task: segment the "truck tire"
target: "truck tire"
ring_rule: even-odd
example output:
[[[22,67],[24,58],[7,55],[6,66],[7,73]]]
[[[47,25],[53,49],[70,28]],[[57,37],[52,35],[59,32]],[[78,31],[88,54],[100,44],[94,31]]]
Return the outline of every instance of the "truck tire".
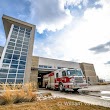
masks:
[[[59,86],[59,91],[62,92],[64,91],[64,88],[62,83],[60,83]]]
[[[75,89],[73,89],[75,93],[76,92],[77,92],[79,88]]]

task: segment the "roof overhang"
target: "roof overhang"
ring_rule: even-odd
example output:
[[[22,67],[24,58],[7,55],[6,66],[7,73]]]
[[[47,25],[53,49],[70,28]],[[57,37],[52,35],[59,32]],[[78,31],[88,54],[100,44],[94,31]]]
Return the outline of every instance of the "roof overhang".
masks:
[[[5,32],[6,38],[7,38],[12,24],[13,24],[24,27],[24,28],[31,29],[35,29],[35,25],[22,21],[8,16],[7,15],[3,15],[2,18]]]

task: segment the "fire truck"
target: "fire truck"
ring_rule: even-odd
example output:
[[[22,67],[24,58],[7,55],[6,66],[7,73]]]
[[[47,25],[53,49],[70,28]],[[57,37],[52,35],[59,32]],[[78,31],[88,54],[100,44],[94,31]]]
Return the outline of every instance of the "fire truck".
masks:
[[[48,74],[43,76],[43,86],[45,86],[45,88],[48,88],[56,90],[57,89],[60,91],[69,90],[69,91],[73,90],[76,91],[81,88],[86,87],[87,87],[87,84],[85,76],[84,76],[82,71],[81,69],[67,68],[61,68],[63,69],[59,69]]]

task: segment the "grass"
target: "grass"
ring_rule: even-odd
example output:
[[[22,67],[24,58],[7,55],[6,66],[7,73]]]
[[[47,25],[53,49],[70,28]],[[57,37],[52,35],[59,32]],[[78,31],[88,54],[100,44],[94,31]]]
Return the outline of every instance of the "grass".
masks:
[[[11,85],[7,84],[9,85],[1,85],[1,89],[5,91],[2,93],[1,92],[0,99],[0,105],[13,104],[14,103],[27,102],[31,102],[36,100],[37,95],[34,93],[32,92],[35,92],[36,88],[35,89],[35,84],[33,83],[29,83],[22,86],[21,84],[15,86]]]
[[[0,110],[110,110],[110,108],[103,107],[101,106],[89,105],[76,101],[63,98],[55,98],[57,99],[44,100],[42,101],[30,102],[15,104],[6,105],[0,106]]]

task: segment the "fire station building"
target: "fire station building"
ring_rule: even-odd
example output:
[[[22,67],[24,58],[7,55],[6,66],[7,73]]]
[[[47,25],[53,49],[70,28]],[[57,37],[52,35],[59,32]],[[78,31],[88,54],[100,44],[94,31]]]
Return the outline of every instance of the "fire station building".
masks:
[[[59,60],[55,59],[45,58],[37,56],[32,56],[33,46],[34,41],[35,25],[30,24],[19,20],[5,15],[3,15],[2,20],[3,18],[3,23],[6,36],[6,42],[4,47],[1,47],[0,45],[0,59],[1,57],[0,66],[0,83],[13,83],[11,84],[23,83],[23,84],[28,82],[33,81],[40,85],[38,86],[41,87],[42,87],[43,75],[47,74],[55,70],[63,68],[81,68],[89,84],[97,84],[98,80],[93,64],[84,63],[80,63],[76,62]]]

